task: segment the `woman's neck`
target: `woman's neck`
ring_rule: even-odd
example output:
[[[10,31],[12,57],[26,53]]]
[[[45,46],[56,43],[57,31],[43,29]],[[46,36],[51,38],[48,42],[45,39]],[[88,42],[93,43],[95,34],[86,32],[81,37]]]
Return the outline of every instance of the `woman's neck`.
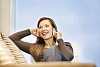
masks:
[[[46,40],[44,40],[45,42],[45,46],[49,46],[48,47],[56,45],[55,44],[55,43],[53,39],[53,37],[50,38]]]

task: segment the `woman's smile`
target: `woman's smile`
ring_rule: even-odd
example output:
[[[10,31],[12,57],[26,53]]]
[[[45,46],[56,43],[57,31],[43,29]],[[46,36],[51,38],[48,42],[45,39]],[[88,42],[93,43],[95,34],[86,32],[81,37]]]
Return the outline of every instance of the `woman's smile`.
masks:
[[[43,31],[42,34],[44,36],[45,36],[50,32],[46,31]]]
[[[46,31],[41,33],[43,34],[41,35],[45,35],[49,33]]]

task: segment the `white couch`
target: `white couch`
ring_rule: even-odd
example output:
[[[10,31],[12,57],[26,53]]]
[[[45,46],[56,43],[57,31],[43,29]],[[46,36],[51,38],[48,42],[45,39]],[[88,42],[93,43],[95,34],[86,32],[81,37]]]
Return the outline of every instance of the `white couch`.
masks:
[[[24,57],[19,48],[15,45],[13,41],[8,38],[7,36],[0,32],[0,65],[9,64],[27,64],[27,63]]]

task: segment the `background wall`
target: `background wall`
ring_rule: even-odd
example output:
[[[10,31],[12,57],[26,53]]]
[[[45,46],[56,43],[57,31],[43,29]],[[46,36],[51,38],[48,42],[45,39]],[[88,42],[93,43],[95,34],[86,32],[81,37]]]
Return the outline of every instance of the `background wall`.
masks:
[[[14,32],[14,7],[15,9],[14,4],[14,0],[0,0],[0,31],[7,35],[8,36],[12,33]]]
[[[0,31],[1,31],[7,35],[11,34],[10,33],[10,0],[0,0]]]

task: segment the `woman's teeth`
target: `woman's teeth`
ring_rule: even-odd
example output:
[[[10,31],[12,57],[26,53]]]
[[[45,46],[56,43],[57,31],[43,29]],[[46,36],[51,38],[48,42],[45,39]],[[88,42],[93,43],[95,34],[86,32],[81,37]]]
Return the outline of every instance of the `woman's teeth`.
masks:
[[[46,32],[41,33],[44,35],[45,35],[48,33]]]

